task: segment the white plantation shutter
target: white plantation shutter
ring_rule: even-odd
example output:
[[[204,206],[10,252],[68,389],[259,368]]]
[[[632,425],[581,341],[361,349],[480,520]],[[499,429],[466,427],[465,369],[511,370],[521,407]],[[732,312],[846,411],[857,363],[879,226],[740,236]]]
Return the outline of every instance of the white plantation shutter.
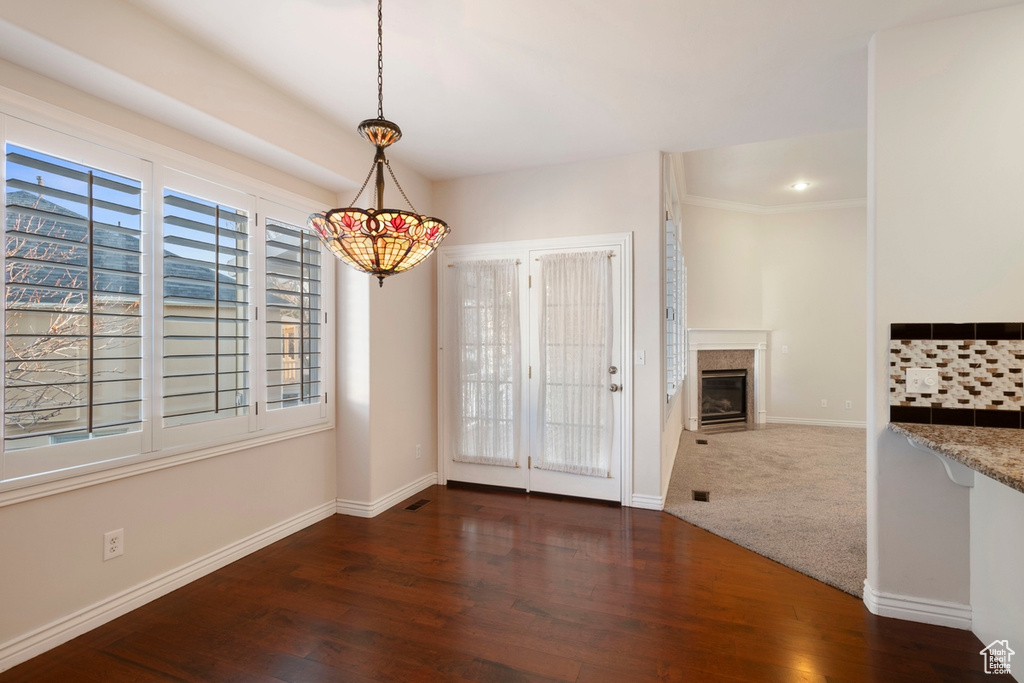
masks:
[[[677,226],[677,219],[670,216],[665,221],[665,261],[664,265],[665,297],[665,368],[666,400],[670,401],[680,389],[685,376],[685,270]]]
[[[6,158],[4,414],[4,451],[10,451],[141,430],[142,384],[141,181],[8,144]]]
[[[246,415],[249,411],[250,393],[249,343],[250,332],[249,309],[249,253],[248,214],[244,211],[172,190],[164,190],[163,277],[163,418],[165,426],[189,424]]]
[[[539,294],[541,321],[539,332],[540,364],[540,453],[534,464],[537,468],[577,474],[606,477],[610,475],[612,426],[612,396],[608,388],[608,369],[612,363],[612,344],[613,326],[611,266],[608,251],[550,254],[541,257],[541,282]]]
[[[448,381],[453,390],[452,402],[451,449],[455,461],[513,467],[517,465],[519,429],[520,365],[520,334],[517,265],[514,259],[456,263],[453,267],[450,309],[453,315],[450,345],[454,352]]]
[[[320,243],[317,237],[296,226],[268,219],[266,226],[266,358],[267,409],[272,410],[317,403],[321,400],[321,284],[322,280]]]

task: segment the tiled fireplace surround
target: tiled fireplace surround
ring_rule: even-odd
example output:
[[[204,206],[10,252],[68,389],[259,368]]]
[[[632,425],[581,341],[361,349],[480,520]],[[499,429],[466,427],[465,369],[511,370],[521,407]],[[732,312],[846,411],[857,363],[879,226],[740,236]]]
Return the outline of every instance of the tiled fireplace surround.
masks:
[[[903,323],[891,325],[889,347],[890,369],[890,421],[931,424],[1011,428],[1023,428],[1021,409],[1024,404],[1024,323]],[[906,395],[906,368],[938,368],[939,383],[936,393]]]

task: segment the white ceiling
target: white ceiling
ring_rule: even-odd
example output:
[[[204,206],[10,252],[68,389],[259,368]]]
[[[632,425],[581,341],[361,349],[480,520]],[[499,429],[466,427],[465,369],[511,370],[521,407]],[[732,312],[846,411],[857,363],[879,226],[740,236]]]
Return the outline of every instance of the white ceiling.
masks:
[[[651,150],[678,152],[860,128],[866,121],[867,46],[873,31],[1010,4],[1008,0],[405,0],[386,0],[384,8],[385,115],[400,125],[406,136],[391,153],[435,180]],[[349,128],[376,114],[376,4],[374,0],[128,0]]]
[[[856,200],[866,198],[867,160],[866,129],[849,131],[814,135],[683,153],[686,193],[692,196],[764,207],[774,207],[797,204]],[[798,181],[809,182],[811,186],[801,191],[791,188]]]

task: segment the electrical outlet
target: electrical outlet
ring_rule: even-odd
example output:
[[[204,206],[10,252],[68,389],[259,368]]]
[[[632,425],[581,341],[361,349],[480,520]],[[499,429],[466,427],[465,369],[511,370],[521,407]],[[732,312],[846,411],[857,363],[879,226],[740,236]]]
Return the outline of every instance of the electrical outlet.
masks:
[[[124,554],[124,529],[117,529],[117,530],[105,533],[103,539],[103,557],[104,561],[109,560]]]
[[[845,402],[845,409],[850,410],[852,409],[852,401],[848,400],[846,401]]]
[[[788,345],[783,345],[781,348],[781,353],[784,354],[788,354],[789,350]]]
[[[939,388],[937,368],[907,368],[906,372],[905,387],[906,394],[918,394],[922,393],[929,394],[935,393]]]
[[[416,447],[415,454],[415,458],[417,459],[421,459],[422,455],[422,448],[421,444],[417,444]]]
[[[822,408],[826,408],[828,405],[827,399],[824,399],[824,398],[820,400],[820,405]]]

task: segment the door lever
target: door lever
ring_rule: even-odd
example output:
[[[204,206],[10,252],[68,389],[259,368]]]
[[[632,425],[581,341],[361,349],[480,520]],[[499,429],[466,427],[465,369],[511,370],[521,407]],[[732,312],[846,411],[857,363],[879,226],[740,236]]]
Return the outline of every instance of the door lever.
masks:
[[[621,387],[620,385],[614,383],[610,385],[610,391],[612,392],[616,392],[620,391]]]

